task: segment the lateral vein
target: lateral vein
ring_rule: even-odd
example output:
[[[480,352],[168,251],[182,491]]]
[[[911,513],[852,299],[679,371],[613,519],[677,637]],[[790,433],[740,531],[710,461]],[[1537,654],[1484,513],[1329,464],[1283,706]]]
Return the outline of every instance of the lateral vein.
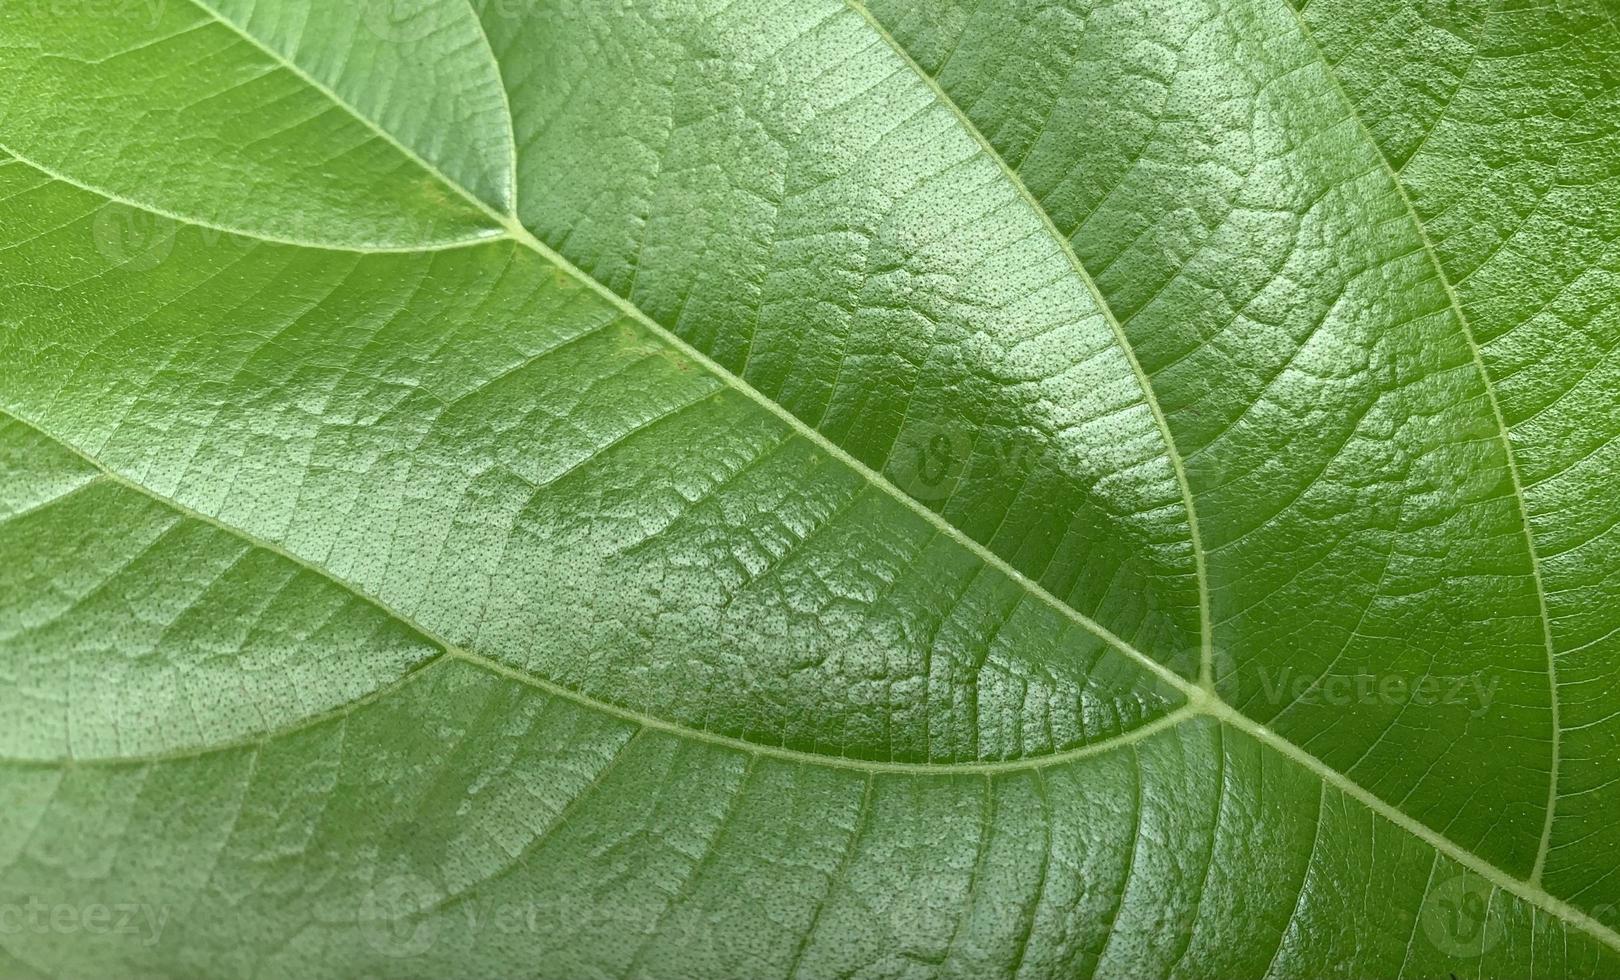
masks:
[[[1355,125],[1378,158],[1402,202],[1455,315],[1481,381],[1498,430],[1525,539],[1538,604],[1546,656],[1549,696],[1551,738],[1547,804],[1541,836],[1529,881],[1539,884],[1548,855],[1557,806],[1562,731],[1560,714],[1555,645],[1538,550],[1530,523],[1529,508],[1509,429],[1475,333],[1454,286],[1441,263],[1438,252],[1397,170],[1362,118],[1302,13],[1285,0],[1278,0],[1293,16],[1303,37],[1321,61],[1325,76],[1329,79]]]
[[[940,763],[870,760],[794,749],[711,732],[680,722],[668,720],[604,700],[474,652],[454,642],[353,583],[279,545],[192,508],[113,469],[81,449],[58,438],[36,422],[1,406],[0,417],[10,418],[44,436],[96,469],[99,475],[86,484],[112,483],[151,500],[183,517],[204,523],[249,545],[275,555],[333,584],[403,625],[440,651],[405,673],[401,680],[443,658],[455,658],[649,730],[657,730],[746,752],[768,755],[802,763],[864,771],[921,774],[1020,772],[1099,754],[1167,730],[1197,714],[1207,695],[1201,689],[1193,688],[1186,704],[1120,734],[1062,751],[1013,759]],[[131,757],[111,757],[106,759],[0,760],[24,764],[85,764],[142,761]],[[203,750],[252,744],[284,732],[276,729]],[[195,750],[153,757],[153,759],[203,754]],[[349,706],[376,698],[376,691],[355,700]],[[343,712],[346,706],[337,706],[317,718]],[[304,728],[312,722],[306,718],[293,727]],[[379,690],[397,688],[399,679]]]
[[[956,102],[859,0],[844,0],[928,86],[937,100],[955,116],[960,126],[999,168],[1023,201],[1035,213],[1097,305],[1128,362],[1161,435],[1187,516],[1199,600],[1200,640],[1199,683],[1208,690],[1214,691],[1212,620],[1205,551],[1201,539],[1195,504],[1184,462],[1151,379],[1139,361],[1134,348],[1107,299],[1074,250],[1072,243],[1057,227],[1047,209],[1034,196],[1022,178]]]

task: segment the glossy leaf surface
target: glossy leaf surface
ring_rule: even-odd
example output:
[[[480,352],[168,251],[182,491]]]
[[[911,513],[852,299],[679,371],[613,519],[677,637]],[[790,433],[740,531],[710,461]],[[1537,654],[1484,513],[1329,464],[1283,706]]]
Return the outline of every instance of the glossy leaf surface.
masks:
[[[12,0],[0,12],[0,977],[909,977],[1620,976],[1620,246],[1620,15],[1608,1],[1090,0],[522,0]]]

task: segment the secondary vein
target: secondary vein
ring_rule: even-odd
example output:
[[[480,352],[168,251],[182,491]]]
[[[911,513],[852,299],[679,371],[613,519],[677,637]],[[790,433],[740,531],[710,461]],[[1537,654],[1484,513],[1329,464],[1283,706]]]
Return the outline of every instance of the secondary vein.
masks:
[[[1538,551],[1531,525],[1523,482],[1505,418],[1473,328],[1458,295],[1439,258],[1438,252],[1397,170],[1367,126],[1301,12],[1285,0],[1277,0],[1291,13],[1302,35],[1322,63],[1323,70],[1363,138],[1370,144],[1405,208],[1459,324],[1461,333],[1469,348],[1487,398],[1504,451],[1515,502],[1520,516],[1538,605],[1546,656],[1549,696],[1551,739],[1547,802],[1541,837],[1529,881],[1540,882],[1549,850],[1557,805],[1562,731],[1560,716],[1555,646]]]
[[[356,705],[376,699],[380,692],[395,689],[414,674],[443,659],[457,659],[635,725],[744,752],[769,755],[801,763],[866,771],[923,774],[1016,772],[1099,754],[1167,730],[1198,713],[1205,696],[1196,689],[1186,703],[1128,731],[1066,750],[1011,759],[942,763],[870,760],[795,749],[722,734],[653,715],[601,699],[483,655],[453,641],[352,582],[268,540],[191,507],[109,467],[94,456],[52,434],[39,423],[0,406],[0,418],[8,418],[41,434],[96,469],[98,475],[56,501],[100,482],[115,484],[153,501],[183,517],[204,523],[253,547],[275,555],[336,586],[413,631],[419,638],[439,651],[416,664],[399,679],[360,698],[287,726],[199,749],[142,756],[32,760],[10,759],[12,763],[79,765],[133,763],[172,760],[264,741],[350,711]]]
[[[846,4],[860,15],[909,68],[927,84],[937,101],[952,113],[962,128],[997,166],[1058,245],[1065,259],[1092,296],[1128,362],[1164,442],[1166,451],[1186,511],[1199,601],[1200,637],[1199,684],[1213,692],[1213,628],[1205,551],[1201,539],[1195,503],[1183,459],[1153,385],[1113,308],[1074,250],[1072,242],[1057,227],[1049,212],[1033,194],[1021,177],[958,104],[859,0],[845,0]]]

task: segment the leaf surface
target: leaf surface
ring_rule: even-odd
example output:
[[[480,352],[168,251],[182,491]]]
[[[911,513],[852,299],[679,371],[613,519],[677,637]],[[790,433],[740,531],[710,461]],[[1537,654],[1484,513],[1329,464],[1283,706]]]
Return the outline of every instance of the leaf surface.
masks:
[[[1602,0],[1554,6],[1266,0],[1073,2],[551,3],[22,0],[0,21],[0,708],[0,973],[21,976],[1596,976],[1620,973],[1614,821],[1620,568],[1616,275],[1620,30]]]

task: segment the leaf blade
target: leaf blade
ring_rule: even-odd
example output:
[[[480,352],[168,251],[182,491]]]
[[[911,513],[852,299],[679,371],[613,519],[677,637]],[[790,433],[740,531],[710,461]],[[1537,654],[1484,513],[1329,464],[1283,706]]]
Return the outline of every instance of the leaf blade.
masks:
[[[194,905],[216,888],[252,908],[278,943],[231,945],[231,914],[200,913],[153,955],[102,942],[76,964],[182,963],[200,955],[235,972],[476,969],[505,974],[543,957],[563,970],[828,973],[922,965],[943,972],[1282,974],[1434,973],[1471,960],[1493,974],[1610,972],[1614,931],[1539,882],[1540,850],[1527,874],[1521,833],[1475,841],[1453,812],[1391,804],[1392,789],[1333,759],[1365,741],[1314,749],[1310,723],[1265,727],[1159,666],[1130,641],[1099,627],[1051,592],[1025,551],[953,523],[949,507],[909,503],[863,459],[860,440],[748,385],[752,346],[735,367],[682,324],[726,321],[714,307],[668,329],[511,224],[502,242],[395,256],[233,243],[190,223],[114,257],[90,246],[97,205],[19,163],[0,170],[48,220],[25,219],[6,259],[31,279],[11,285],[6,406],[42,416],[124,480],[150,481],[232,532],[356,579],[445,627],[450,653],[298,730],[125,772],[22,767],[6,777],[25,806],[0,840],[9,886],[84,902],[55,872]],[[737,581],[778,591],[750,597],[753,635],[721,630],[725,643],[786,676],[805,667],[769,658],[811,636],[827,662],[869,667],[902,648],[927,689],[912,704],[972,702],[944,727],[871,697],[858,672],[832,673],[842,705],[800,688],[717,690],[680,671],[638,688],[637,672],[704,643],[669,619],[649,620],[663,650],[593,618],[532,617],[545,589],[661,579],[684,598],[745,595]],[[264,865],[290,833],[336,870],[318,884],[303,867]],[[161,887],[107,834],[113,830],[186,869]],[[174,827],[157,814],[196,794],[201,772],[213,772],[203,825]],[[26,522],[65,486],[50,466],[21,480]],[[6,954],[40,971],[68,968],[62,947],[27,939]],[[768,747],[781,721],[808,709],[807,749]],[[572,690],[592,683],[653,705],[652,713],[593,703]],[[510,60],[545,48],[515,42],[485,10],[491,53]],[[771,484],[816,487],[827,512],[790,508]],[[1455,480],[1433,500],[1406,493],[1420,529],[1457,494]],[[1485,574],[1514,576],[1512,551],[1476,555]],[[682,719],[701,712],[734,734],[695,737]],[[796,844],[778,830],[830,824],[844,832]],[[193,828],[218,845],[210,868],[186,850]],[[1099,276],[1100,303],[1065,299],[1105,324],[1111,284]],[[629,619],[636,603],[596,598],[580,607]],[[664,273],[643,251],[625,293]],[[477,487],[446,478],[473,458],[487,466]],[[729,928],[720,947],[697,937],[724,908]],[[806,872],[779,887],[764,869],[802,862]],[[435,528],[435,510],[455,499],[454,535]],[[672,446],[706,439],[697,459],[669,459]],[[187,260],[179,270],[145,260],[165,247]],[[1016,237],[1041,208],[988,234]],[[395,793],[365,773],[410,774]],[[1192,544],[1171,510],[1151,517]],[[853,28],[847,10],[808,29]],[[1059,732],[1051,724],[1065,702],[1081,709]],[[1483,623],[1513,622],[1518,595]],[[117,329],[117,313],[146,310],[134,328]],[[802,553],[773,552],[765,527]],[[503,930],[498,913],[515,909],[529,918]],[[1464,411],[1434,431],[1469,431]],[[308,909],[275,899],[304,888]],[[1221,621],[1235,641],[1265,638]],[[562,529],[567,549],[534,545]],[[1429,347],[1400,349],[1428,369]],[[380,506],[358,489],[394,489]],[[1462,384],[1465,405],[1492,393]],[[87,288],[86,269],[116,277]]]

